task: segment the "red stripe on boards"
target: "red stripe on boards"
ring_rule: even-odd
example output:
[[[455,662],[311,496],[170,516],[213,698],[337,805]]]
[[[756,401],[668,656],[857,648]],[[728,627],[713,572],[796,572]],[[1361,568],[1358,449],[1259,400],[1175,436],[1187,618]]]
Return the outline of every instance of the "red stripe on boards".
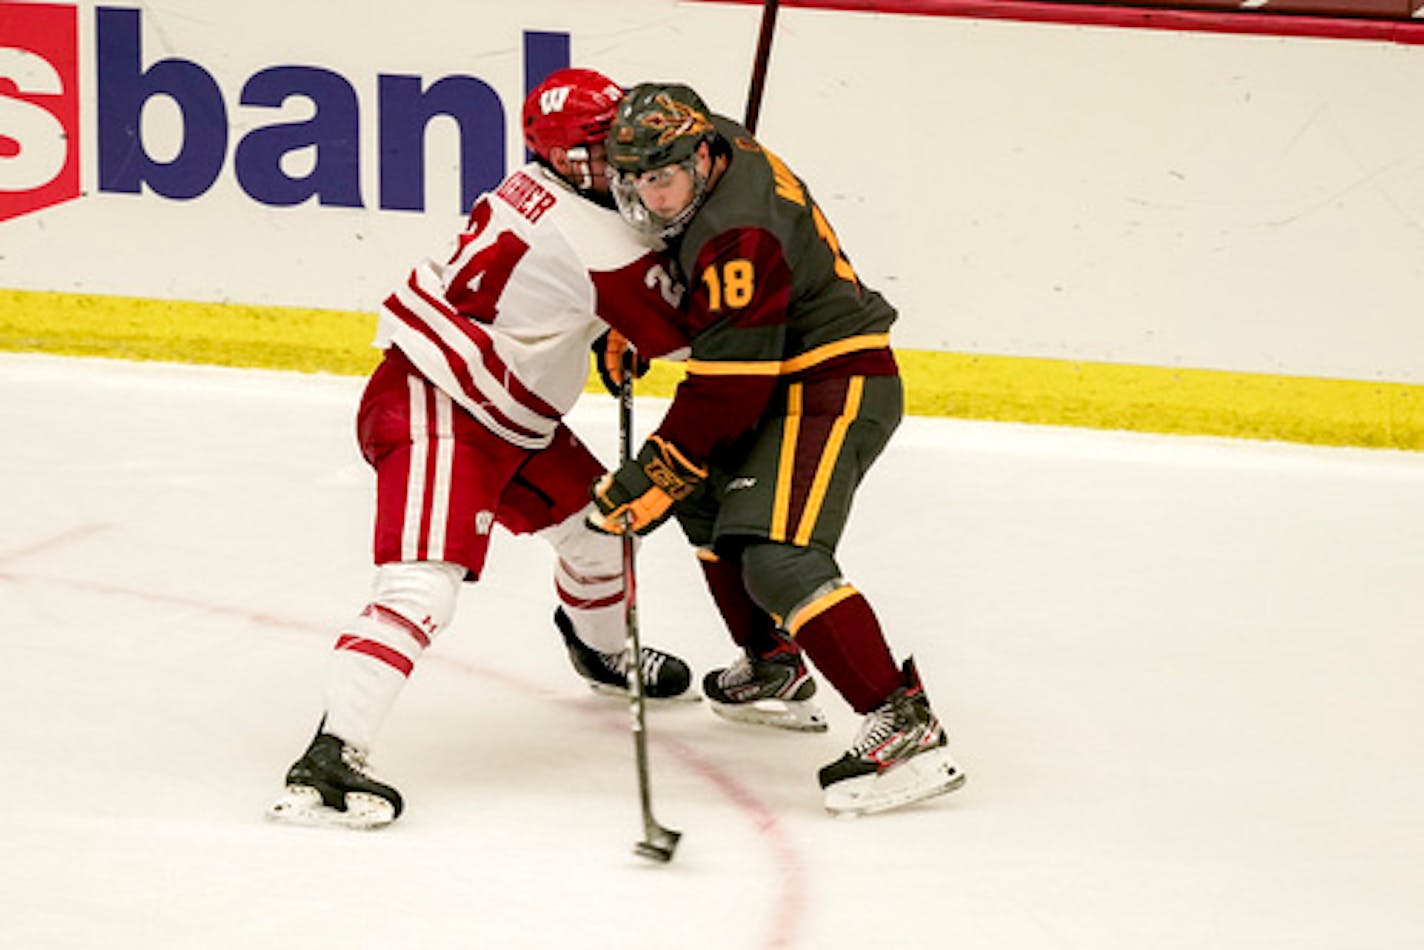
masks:
[[[1193,32],[1312,37],[1316,38],[1394,42],[1409,45],[1424,44],[1424,23],[1414,19],[1394,19],[1371,17],[1326,16],[1307,13],[1185,9],[1148,9],[1138,6],[1021,0],[781,0],[781,6],[849,12],[1005,20]],[[762,0],[700,0],[706,2],[761,6]]]

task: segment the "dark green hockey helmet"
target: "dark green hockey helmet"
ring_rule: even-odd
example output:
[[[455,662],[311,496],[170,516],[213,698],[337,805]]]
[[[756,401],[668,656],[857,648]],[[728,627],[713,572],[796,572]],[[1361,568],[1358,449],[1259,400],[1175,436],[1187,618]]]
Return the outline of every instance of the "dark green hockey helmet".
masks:
[[[712,138],[715,134],[708,107],[698,94],[687,85],[672,83],[642,83],[631,89],[620,102],[607,139],[607,156],[611,165],[624,175],[635,175],[689,159],[702,141]]]
[[[621,101],[606,139],[607,160],[613,171],[609,185],[620,214],[635,228],[654,238],[669,239],[680,233],[693,218],[709,192],[709,173],[698,170],[697,151],[702,142],[713,142],[717,135],[708,107],[691,87],[672,83],[643,83],[630,90]],[[665,179],[679,167],[685,168],[693,183],[692,199],[680,210],[664,218],[646,206],[638,192],[640,179]]]

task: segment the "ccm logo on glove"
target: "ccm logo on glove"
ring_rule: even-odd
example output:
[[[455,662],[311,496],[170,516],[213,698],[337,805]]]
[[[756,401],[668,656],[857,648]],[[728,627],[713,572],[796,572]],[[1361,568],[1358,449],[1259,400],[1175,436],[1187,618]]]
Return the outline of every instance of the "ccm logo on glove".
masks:
[[[591,526],[606,533],[621,534],[630,523],[636,535],[644,535],[663,523],[671,513],[672,504],[689,496],[706,477],[707,472],[690,462],[673,444],[654,434],[642,447],[636,457],[601,478],[590,491],[597,510],[588,519]]]

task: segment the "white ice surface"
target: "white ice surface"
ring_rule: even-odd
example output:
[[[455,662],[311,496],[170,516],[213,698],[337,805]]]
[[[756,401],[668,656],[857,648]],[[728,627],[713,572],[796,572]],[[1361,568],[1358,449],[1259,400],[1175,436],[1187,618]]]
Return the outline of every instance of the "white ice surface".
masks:
[[[914,654],[970,781],[960,793],[899,813],[841,822],[822,813],[814,774],[853,737],[856,717],[827,689],[828,735],[774,733],[720,721],[701,704],[657,707],[650,717],[654,812],[685,836],[672,865],[652,865],[631,854],[640,829],[626,706],[589,692],[571,672],[551,624],[549,553],[537,540],[497,536],[485,581],[464,591],[457,619],[423,659],[375,748],[376,770],[406,794],[408,814],[386,831],[364,834],[270,826],[260,816],[316,723],[320,679],[336,627],[366,601],[371,480],[351,435],[360,380],[0,354],[0,948],[340,948],[954,948],[958,950],[1393,950],[1424,945],[1424,455],[909,419],[866,485],[842,551],[843,568],[878,608],[897,655]],[[685,654],[700,671],[732,657],[690,555],[671,526],[647,542],[639,559],[644,639]],[[612,401],[588,396],[570,421],[607,459],[616,444]],[[666,404],[640,401],[640,429]]]

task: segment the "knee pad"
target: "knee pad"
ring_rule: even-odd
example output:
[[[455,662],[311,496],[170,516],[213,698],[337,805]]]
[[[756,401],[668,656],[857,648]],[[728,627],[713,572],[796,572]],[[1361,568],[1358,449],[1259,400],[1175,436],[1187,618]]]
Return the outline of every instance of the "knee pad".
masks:
[[[592,509],[592,503],[560,522],[535,533],[553,547],[561,563],[575,574],[594,577],[621,576],[622,566],[622,538],[597,531],[587,525],[586,518]]]
[[[395,612],[423,629],[431,637],[450,622],[453,617],[460,585],[465,575],[465,568],[449,562],[422,561],[418,562],[389,562],[378,567],[373,587],[372,602]]]
[[[779,625],[784,626],[798,607],[823,592],[843,583],[838,565],[830,554],[818,548],[772,543],[752,543],[742,552],[743,580],[748,592],[761,607],[776,618]]]

